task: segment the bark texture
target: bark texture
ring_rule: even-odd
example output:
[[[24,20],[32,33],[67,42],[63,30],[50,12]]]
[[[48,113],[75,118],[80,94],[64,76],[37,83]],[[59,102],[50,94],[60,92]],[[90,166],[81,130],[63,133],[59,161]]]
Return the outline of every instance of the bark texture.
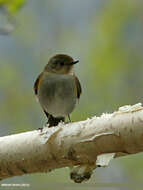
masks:
[[[111,114],[103,114],[99,117],[95,117],[83,121],[67,124],[61,123],[56,127],[49,128],[45,127],[42,131],[38,130],[2,137],[0,137],[0,178],[1,180],[9,177],[18,176],[25,174],[40,172],[48,172],[57,168],[67,167],[71,168],[70,176],[74,181],[79,183],[90,178],[93,170],[99,166],[107,166],[111,159],[121,156],[138,153],[143,151],[143,108],[140,103],[135,105],[120,107],[119,110]]]

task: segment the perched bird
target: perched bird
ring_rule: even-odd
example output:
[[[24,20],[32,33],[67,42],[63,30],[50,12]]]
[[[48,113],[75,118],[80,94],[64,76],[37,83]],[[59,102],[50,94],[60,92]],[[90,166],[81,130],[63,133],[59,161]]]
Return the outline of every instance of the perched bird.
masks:
[[[74,64],[78,63],[80,61],[74,61],[73,58],[67,55],[63,54],[57,54],[50,59],[48,63],[43,70],[36,80],[34,86],[35,95],[36,95],[42,108],[46,115],[48,119],[48,121],[49,127],[56,126],[61,121],[65,121],[65,117],[68,116],[70,121],[70,114],[73,110],[75,106],[77,101],[80,97],[82,89],[79,81],[74,72],[73,68]]]

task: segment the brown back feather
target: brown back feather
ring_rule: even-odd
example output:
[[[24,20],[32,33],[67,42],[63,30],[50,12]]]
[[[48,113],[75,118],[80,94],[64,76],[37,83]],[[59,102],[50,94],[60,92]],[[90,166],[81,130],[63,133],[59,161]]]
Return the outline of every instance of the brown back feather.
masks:
[[[37,78],[34,84],[34,90],[36,96],[38,93],[38,89],[40,82],[42,74],[41,72],[40,74]]]
[[[76,86],[77,90],[77,98],[79,99],[82,92],[81,84],[80,83],[78,78],[74,75],[75,79]]]

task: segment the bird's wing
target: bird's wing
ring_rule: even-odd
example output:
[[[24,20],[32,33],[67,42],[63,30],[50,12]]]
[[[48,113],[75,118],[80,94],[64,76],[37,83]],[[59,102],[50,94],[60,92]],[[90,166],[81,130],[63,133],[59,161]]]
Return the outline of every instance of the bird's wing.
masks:
[[[34,84],[34,92],[37,97],[38,91],[38,89],[40,82],[42,74],[41,72],[40,74],[37,78]]]
[[[81,84],[80,83],[78,78],[74,75],[76,85],[77,91],[77,98],[79,99],[82,92]]]
[[[38,90],[41,79],[42,73],[40,73],[40,74],[37,78],[34,84],[34,92],[36,96],[37,102],[38,100]],[[47,117],[48,119],[49,115],[48,112],[45,111],[43,107],[43,110]]]

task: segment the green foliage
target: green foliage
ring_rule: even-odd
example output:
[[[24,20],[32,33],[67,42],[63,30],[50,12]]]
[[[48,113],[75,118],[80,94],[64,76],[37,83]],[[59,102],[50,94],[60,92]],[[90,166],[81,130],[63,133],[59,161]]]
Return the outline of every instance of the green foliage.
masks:
[[[0,6],[5,6],[11,14],[13,14],[19,10],[26,2],[26,0],[0,0]]]
[[[90,75],[94,81],[95,87],[94,95],[97,97],[97,104],[95,103],[97,107],[97,112],[103,112],[104,110],[111,111],[115,110],[120,106],[126,104],[133,104],[141,100],[141,96],[139,96],[138,92],[142,92],[141,84],[140,75],[135,74],[142,68],[141,64],[142,60],[137,59],[138,52],[136,48],[132,54],[130,47],[127,48],[128,39],[128,35],[127,35],[129,24],[134,21],[133,26],[139,19],[140,21],[139,7],[132,2],[124,1],[122,0],[117,2],[113,0],[105,4],[105,9],[102,10],[98,16],[98,20],[93,19],[92,26],[92,34],[90,47],[88,55],[88,62],[90,62],[89,69],[93,71]],[[90,85],[93,92],[93,86],[91,87],[92,83]],[[92,93],[90,88],[91,94]]]

